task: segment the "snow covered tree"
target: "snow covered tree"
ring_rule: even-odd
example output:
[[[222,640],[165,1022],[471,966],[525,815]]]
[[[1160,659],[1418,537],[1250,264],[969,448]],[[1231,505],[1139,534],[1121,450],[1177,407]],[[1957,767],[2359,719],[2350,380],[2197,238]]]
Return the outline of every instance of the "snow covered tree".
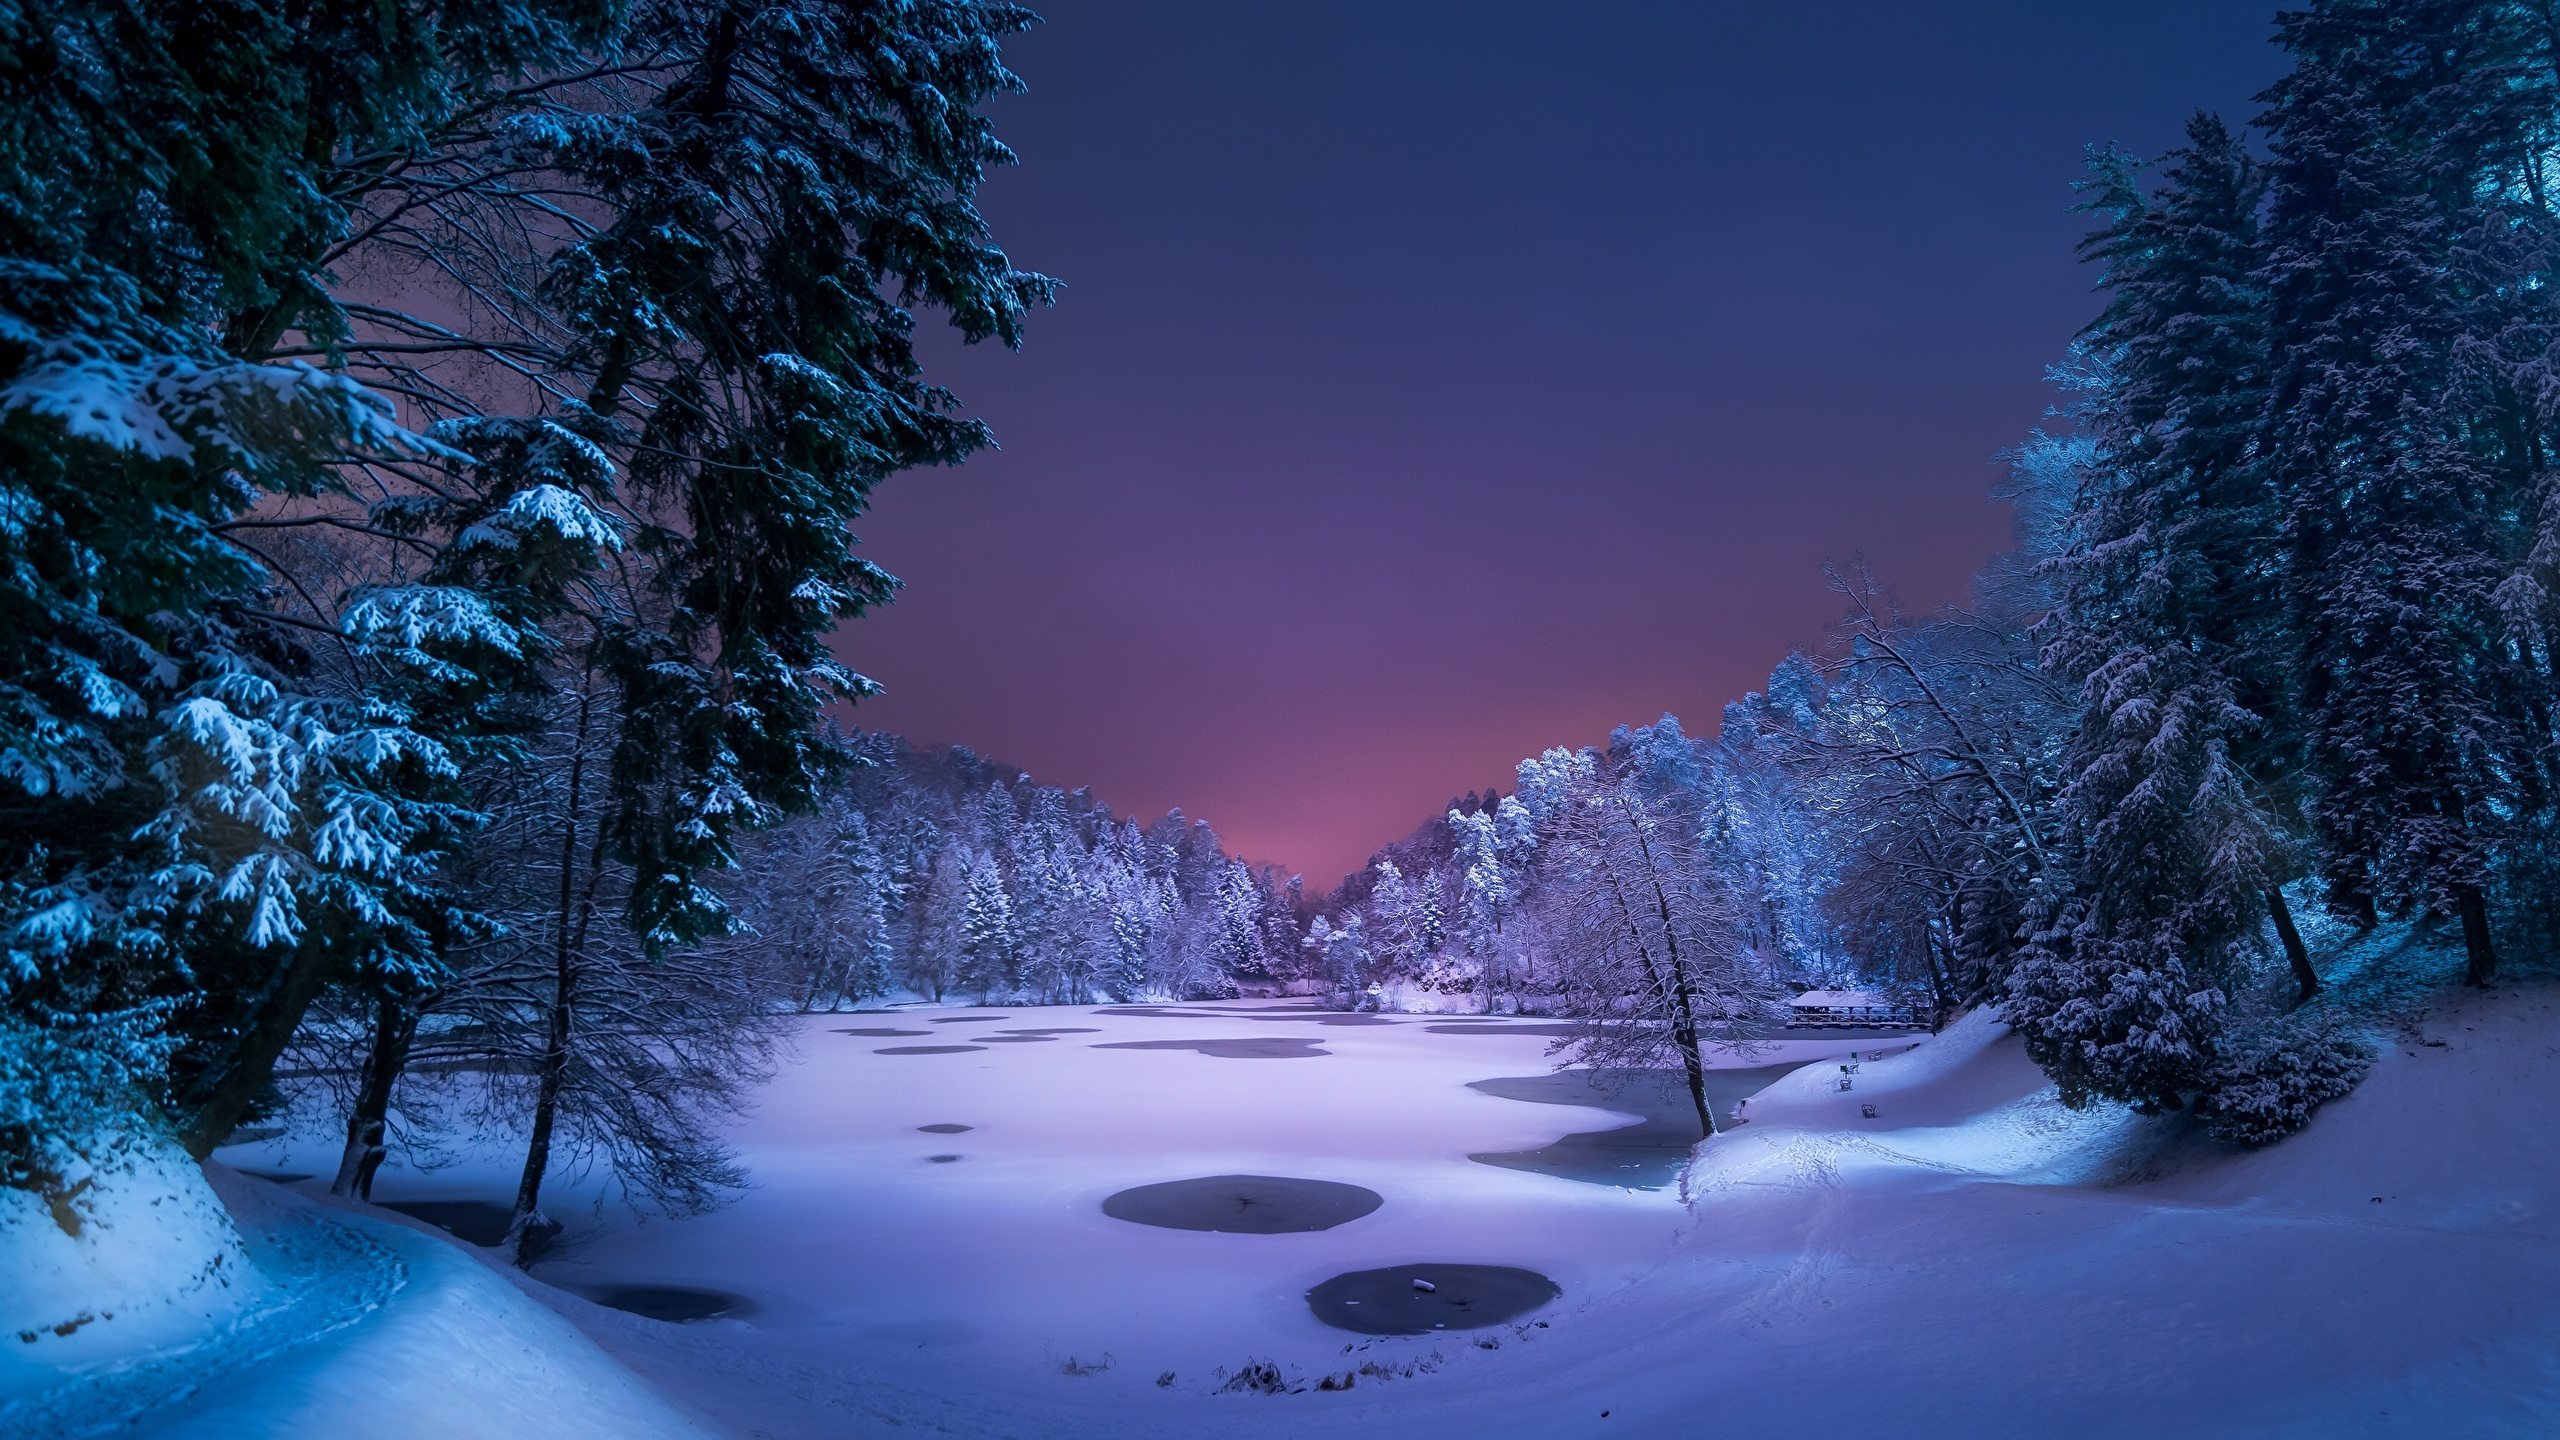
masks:
[[[1483,1006],[1489,1014],[1495,1009],[1502,987],[1504,923],[1513,906],[1513,882],[1503,862],[1502,847],[1497,831],[1497,811],[1478,810],[1470,813],[1452,809],[1447,813],[1460,880],[1459,938],[1466,951],[1478,961]],[[1518,822],[1512,826],[1516,841]]]
[[[2271,370],[2266,459],[2284,501],[2295,655],[2323,873],[2333,897],[2355,909],[2421,907],[2459,920],[2474,983],[2486,983],[2498,963],[2487,901],[2511,819],[2547,806],[2536,758],[2549,742],[2547,664],[2531,664],[2499,598],[2550,449],[2550,417],[2538,383],[2551,330],[2547,238],[2539,269],[2484,274],[2480,263],[2552,230],[2542,173],[2551,140],[2552,63],[2547,15],[2495,0],[2331,0],[2281,17],[2280,36],[2296,65],[2268,94],[2269,204],[2265,235]]]
[[[810,805],[832,762],[817,716],[868,687],[827,652],[827,631],[885,595],[892,581],[852,554],[848,525],[886,474],[964,457],[986,437],[920,376],[910,310],[941,309],[966,339],[1011,343],[1050,287],[990,246],[972,199],[986,166],[1009,162],[975,105],[1016,85],[996,47],[1029,13],[965,0],[812,6],[772,0],[532,0],[448,14],[408,4],[296,11],[247,24],[220,7],[51,0],[0,18],[0,442],[8,478],[0,742],[10,843],[8,1024],[44,1031],[45,1066],[87,1051],[112,1088],[154,1088],[202,1151],[246,1109],[314,996],[352,976],[392,997],[434,984],[443,952],[471,938],[470,901],[436,891],[434,869],[469,818],[451,799],[469,762],[496,758],[525,714],[600,677],[615,690],[597,830],[646,945],[662,950],[726,928],[720,897],[698,877],[734,859],[735,836]],[[598,552],[619,548],[611,583],[582,581]],[[49,1141],[30,1130],[6,1143],[28,1166]],[[8,1094],[4,1117],[65,1107]]]
[[[964,898],[958,924],[958,984],[977,993],[983,1003],[990,996],[1011,993],[1020,984],[1020,950],[1014,910],[1000,866],[992,854],[978,853],[962,862],[965,879]]]
[[[1343,912],[1338,919],[1319,914],[1311,923],[1301,944],[1314,959],[1314,973],[1338,988],[1355,1005],[1366,982],[1370,959],[1361,916],[1356,910]]]
[[[2264,175],[2236,138],[2216,120],[2198,116],[2155,197],[2142,191],[2139,165],[2116,151],[2094,157],[2091,206],[2109,221],[2083,248],[2104,261],[2112,303],[2089,333],[2082,409],[2097,446],[2063,472],[2073,483],[2069,549],[2051,563],[2063,598],[2045,623],[2044,665],[2080,688],[2082,707],[2063,760],[2055,860],[2030,920],[2033,936],[2009,978],[2004,1012],[2074,1104],[2096,1094],[2158,1107],[2201,1088],[2216,1059],[2224,1007],[2244,977],[2262,925],[2281,908],[2284,786],[2293,769],[2276,503],[2256,458],[2267,370],[2258,222]],[[2292,961],[2305,999],[2319,986],[2297,939]]]
[[[1224,865],[1214,897],[1213,950],[1230,983],[1225,993],[1233,993],[1233,981],[1269,973],[1269,959],[1265,951],[1262,924],[1264,900],[1251,869],[1238,861]]]
[[[1121,1002],[1141,1000],[1155,987],[1161,943],[1179,908],[1169,882],[1150,874],[1145,863],[1146,840],[1133,820],[1106,834],[1106,843],[1097,848],[1097,884],[1104,915],[1106,950],[1101,966],[1100,982]]]
[[[1441,948],[1445,938],[1444,912],[1438,888],[1426,877],[1407,877],[1392,860],[1380,859],[1373,866],[1376,878],[1370,897],[1368,929],[1372,951],[1390,973],[1412,973]]]
[[[1582,1063],[1608,1068],[1675,1062],[1683,1074],[1704,1135],[1717,1133],[1704,1085],[1705,1048],[1713,1043],[1747,1053],[1772,998],[1740,942],[1732,905],[1698,850],[1694,760],[1675,720],[1617,734],[1606,762],[1555,764],[1552,751],[1542,764],[1536,809],[1545,816],[1543,889],[1553,921],[1553,963],[1564,990],[1561,1002],[1582,1028],[1568,1046]]]
[[[1939,988],[1963,1005],[1995,997],[2016,954],[2030,889],[2047,864],[2064,689],[2042,670],[2017,614],[2051,603],[2039,594],[2010,595],[1988,588],[1980,608],[1916,619],[1898,614],[1871,578],[1861,571],[1833,578],[1849,604],[1838,647],[1829,654],[1799,657],[1773,674],[1769,693],[1745,700],[1759,751],[1793,777],[1840,832],[1839,886],[1893,928],[1936,931],[1928,949],[1944,969]]]
[[[847,951],[831,988],[833,996],[856,1001],[888,995],[895,987],[894,956],[889,920],[897,898],[897,883],[871,834],[867,818],[857,811],[846,815],[837,847],[851,873],[852,884],[847,913],[840,922],[842,942]]]
[[[968,904],[973,858],[959,844],[948,844],[936,851],[921,893],[921,917],[902,977],[910,988],[938,1002],[960,985],[965,960],[961,926]]]

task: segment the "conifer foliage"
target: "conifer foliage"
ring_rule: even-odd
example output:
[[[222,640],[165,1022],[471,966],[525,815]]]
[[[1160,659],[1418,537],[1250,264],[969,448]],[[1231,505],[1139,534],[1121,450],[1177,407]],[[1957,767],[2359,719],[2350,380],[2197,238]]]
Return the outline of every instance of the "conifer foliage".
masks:
[[[988,439],[919,368],[915,312],[938,311],[968,340],[1012,344],[1053,287],[994,248],[973,202],[986,170],[1011,161],[978,106],[1017,85],[997,48],[1030,12],[971,0],[516,0],[481,8],[31,1],[0,17],[0,788],[0,1147],[12,1184],[52,1184],[82,1127],[133,1103],[165,1110],[200,1151],[249,1110],[314,997],[349,984],[397,1008],[441,985],[457,956],[501,928],[450,862],[485,816],[469,802],[489,769],[563,762],[554,842],[572,860],[546,924],[560,949],[594,933],[578,898],[608,895],[644,953],[724,934],[735,922],[703,873],[730,865],[742,835],[813,806],[838,760],[819,732],[823,710],[871,688],[827,649],[832,627],[885,598],[896,582],[856,554],[850,525],[887,475],[962,459]],[[568,706],[584,741],[546,749]]]
[[[1176,811],[1147,826],[1114,814],[1087,793],[1040,785],[963,747],[921,750],[895,735],[866,732],[846,742],[855,767],[827,787],[817,814],[749,840],[744,864],[721,887],[747,929],[718,947],[743,967],[776,970],[774,988],[810,1008],[836,1008],[903,991],[938,1000],[1066,1004],[1217,998],[1335,973],[1326,966],[1356,965],[1356,942],[1304,933],[1289,878],[1226,854],[1213,828]],[[860,837],[861,861],[844,887],[811,886],[792,862],[828,834]],[[786,935],[814,940],[776,947]]]

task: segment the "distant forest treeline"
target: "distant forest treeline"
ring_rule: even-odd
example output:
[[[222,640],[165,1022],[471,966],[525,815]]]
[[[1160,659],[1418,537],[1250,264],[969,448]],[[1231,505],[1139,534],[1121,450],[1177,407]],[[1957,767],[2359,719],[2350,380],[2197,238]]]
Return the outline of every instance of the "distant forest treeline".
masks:
[[[1302,898],[1296,878],[1228,856],[1209,823],[1174,811],[1149,824],[1116,816],[1084,790],[1060,791],[958,746],[920,750],[894,734],[866,733],[847,742],[856,764],[813,816],[756,838],[725,888],[751,929],[730,943],[773,971],[802,1008],[832,1007],[902,990],[926,997],[1077,1005],[1095,999],[1234,997],[1241,985],[1294,973]]]

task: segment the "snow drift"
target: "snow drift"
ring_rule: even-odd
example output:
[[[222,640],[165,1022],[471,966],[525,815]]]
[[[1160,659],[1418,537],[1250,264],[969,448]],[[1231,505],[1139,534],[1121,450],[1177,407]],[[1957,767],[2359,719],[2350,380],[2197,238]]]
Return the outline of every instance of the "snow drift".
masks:
[[[695,1440],[717,1433],[681,1414],[565,1322],[526,1298],[510,1279],[434,1232],[326,1205],[216,1165],[201,1171],[170,1145],[134,1140],[118,1145],[75,1199],[58,1208],[20,1192],[0,1191],[0,1394],[0,1432],[27,1438],[112,1433],[222,1440],[331,1434],[417,1440],[536,1435],[621,1440]]]

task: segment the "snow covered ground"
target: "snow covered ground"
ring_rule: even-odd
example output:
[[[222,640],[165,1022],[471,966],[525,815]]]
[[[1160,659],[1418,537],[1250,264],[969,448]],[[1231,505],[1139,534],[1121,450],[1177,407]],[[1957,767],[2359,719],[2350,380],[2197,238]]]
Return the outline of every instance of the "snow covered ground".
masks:
[[[576,1342],[557,1373],[522,1368],[551,1352],[502,1278],[449,1247],[488,1306],[441,1302],[514,1345],[515,1393],[622,1396],[633,1434],[679,1433],[690,1411],[743,1438],[903,1433],[919,1426],[967,1436],[1673,1436],[1885,1429],[1914,1435],[2547,1435],[2560,1432],[2560,1137],[2539,1113],[2560,1077],[2560,991],[2522,985],[2447,1003],[2387,1052],[2364,1087],[2273,1151],[2234,1155],[2120,1111],[2064,1112],[2002,1027],[1979,1015],[1896,1057],[1799,1070],[1750,1101],[1747,1126],[1704,1148],[1678,1190],[1628,1191],[1472,1163],[1467,1152],[1523,1149],[1611,1123],[1603,1112],[1496,1099],[1465,1082],[1544,1069],[1543,1036],[1436,1031],[1429,1016],[1338,1026],[1248,1003],[1126,1015],[1069,1009],[813,1017],[792,1063],[736,1135],[757,1187],[715,1216],[644,1224],[581,1211],[532,1293],[676,1402],[664,1409]],[[1311,1284],[1343,1271],[1426,1260],[1524,1266],[1556,1279],[1564,1296],[1518,1325],[1451,1336],[1365,1340],[1315,1323],[1301,1298]],[[1347,1181],[1386,1197],[1377,1212],[1323,1233],[1241,1235],[1152,1229],[1102,1217],[1100,1199],[1128,1185],[1234,1171]],[[323,1415],[478,1337],[412,1327],[367,1369],[319,1344],[302,1364],[260,1371],[261,1414]],[[689,1285],[745,1298],[734,1318],[670,1325],[590,1304],[573,1293],[618,1284]],[[503,1195],[502,1155],[426,1175],[386,1172],[385,1197]],[[1282,1059],[1099,1044],[1306,1039],[1324,1054]],[[1085,1030],[949,1053],[877,1054],[983,1031]],[[234,1158],[317,1171],[327,1147],[306,1142]],[[1252,1362],[1268,1362],[1294,1394],[1221,1389]],[[523,1418],[446,1435],[575,1432]],[[225,1412],[177,1406],[191,1426]]]
[[[60,1273],[44,1256],[117,1267],[128,1299],[109,1303],[93,1290],[88,1322],[69,1333],[18,1334],[0,1378],[0,1435],[30,1437],[142,1434],[188,1440],[347,1435],[413,1440],[532,1435],[620,1440],[708,1440],[719,1432],[677,1409],[571,1327],[521,1296],[517,1282],[426,1228],[328,1206],[214,1165],[205,1176],[115,1187],[125,1199],[77,1238],[14,1214],[0,1234],[0,1257],[13,1277]],[[41,1315],[62,1308],[51,1295],[0,1291],[0,1314]],[[194,1283],[218,1254],[212,1285]],[[229,1220],[207,1210],[217,1194]]]

